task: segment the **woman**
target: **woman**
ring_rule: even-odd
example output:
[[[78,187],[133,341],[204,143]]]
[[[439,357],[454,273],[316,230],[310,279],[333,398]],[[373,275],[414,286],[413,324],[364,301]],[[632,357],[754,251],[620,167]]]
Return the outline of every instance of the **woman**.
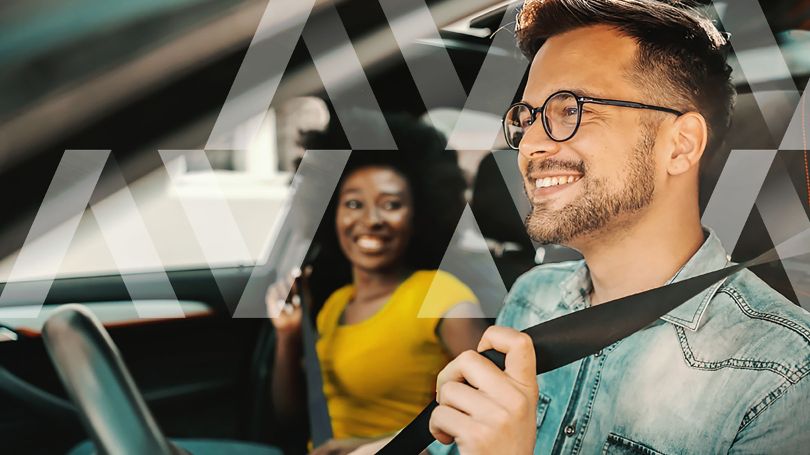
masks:
[[[464,181],[453,151],[444,151],[442,138],[432,128],[394,118],[389,123],[400,147],[398,151],[354,151],[346,166],[336,192],[318,235],[322,249],[311,280],[321,271],[320,282],[341,280],[335,266],[343,260],[349,283],[330,293],[317,317],[317,348],[334,439],[314,451],[318,453],[347,453],[365,443],[388,436],[404,426],[435,396],[435,375],[453,357],[467,349],[474,349],[486,325],[474,316],[480,314],[474,294],[452,275],[437,269],[463,208]],[[273,374],[273,398],[280,422],[303,421],[304,397],[301,363],[301,307],[289,306],[273,320],[277,335],[276,363]],[[308,149],[324,148],[323,143],[334,144],[328,133],[308,136]],[[273,314],[283,302],[271,290],[267,300]],[[330,253],[328,245],[339,245],[339,254]]]

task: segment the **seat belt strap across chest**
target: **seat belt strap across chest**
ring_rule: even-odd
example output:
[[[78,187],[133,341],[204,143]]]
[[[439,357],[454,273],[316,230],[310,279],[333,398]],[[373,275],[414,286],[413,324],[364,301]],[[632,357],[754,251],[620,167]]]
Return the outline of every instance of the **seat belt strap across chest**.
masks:
[[[584,309],[528,328],[523,331],[532,338],[536,356],[537,374],[541,374],[563,366],[592,354],[648,326],[683,303],[696,296],[716,283],[743,269],[780,260],[775,247],[754,259],[636,294]],[[378,454],[389,455],[417,455],[435,440],[428,428],[431,413],[438,405],[435,399],[409,424],[394,437]],[[505,355],[493,349],[480,353],[503,370],[505,366]],[[798,236],[806,236],[806,231]],[[803,251],[795,255],[807,253]]]

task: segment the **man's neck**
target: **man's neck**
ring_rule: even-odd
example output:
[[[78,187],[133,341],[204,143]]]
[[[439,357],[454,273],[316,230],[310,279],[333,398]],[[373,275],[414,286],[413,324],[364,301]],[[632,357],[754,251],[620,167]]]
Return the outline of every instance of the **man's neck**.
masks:
[[[590,239],[579,248],[583,255],[588,266],[593,286],[591,297],[591,305],[595,305],[664,285],[691,258],[704,242],[704,237],[698,217],[693,216],[676,219],[660,218],[656,220],[647,219],[630,226],[625,226],[610,233]],[[688,223],[684,218],[690,218],[694,220]]]

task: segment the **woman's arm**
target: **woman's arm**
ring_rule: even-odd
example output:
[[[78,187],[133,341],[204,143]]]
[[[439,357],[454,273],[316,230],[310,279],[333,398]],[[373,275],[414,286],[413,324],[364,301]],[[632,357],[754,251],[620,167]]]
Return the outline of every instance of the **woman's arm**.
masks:
[[[393,436],[382,436],[378,438],[360,438],[332,439],[312,451],[309,455],[346,455],[351,454],[355,455],[374,454],[389,442],[394,437]]]
[[[447,354],[453,358],[467,350],[475,350],[481,337],[488,326],[478,305],[470,302],[461,302],[447,311],[437,325],[436,331],[441,343]]]
[[[375,454],[380,450],[392,440],[394,436],[388,436],[381,439],[369,441],[365,444],[359,446],[354,450],[348,453],[351,455],[371,455]]]
[[[303,312],[301,306],[301,299],[297,297],[293,298],[294,305],[286,304],[284,289],[291,289],[294,296],[297,290],[293,282],[295,277],[291,276],[286,286],[280,283],[276,283],[268,289],[266,296],[266,304],[275,332],[274,363],[271,376],[271,395],[273,402],[273,411],[277,421],[285,426],[293,426],[306,423],[306,392],[304,388],[304,375],[302,361],[303,356],[302,325]]]
[[[302,363],[302,337],[299,329],[298,333],[280,332],[276,330],[275,359],[271,379],[271,394],[273,402],[274,414],[277,421],[285,426],[295,426],[301,424],[306,424],[306,392],[303,386],[305,382]]]

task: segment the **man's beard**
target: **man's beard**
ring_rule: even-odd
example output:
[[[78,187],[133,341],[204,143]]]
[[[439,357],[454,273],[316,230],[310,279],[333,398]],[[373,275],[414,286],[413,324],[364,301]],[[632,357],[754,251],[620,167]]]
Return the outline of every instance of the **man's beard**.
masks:
[[[617,190],[610,190],[605,179],[595,179],[587,176],[587,170],[583,163],[548,160],[529,163],[528,173],[546,170],[572,170],[582,173],[584,186],[579,197],[559,210],[550,210],[544,202],[534,205],[525,222],[529,236],[536,241],[543,243],[565,244],[576,238],[597,232],[605,227],[618,216],[637,212],[650,204],[654,189],[654,159],[652,151],[655,141],[654,128],[644,124],[641,138],[634,148],[632,156],[623,173],[626,177],[623,187]]]

